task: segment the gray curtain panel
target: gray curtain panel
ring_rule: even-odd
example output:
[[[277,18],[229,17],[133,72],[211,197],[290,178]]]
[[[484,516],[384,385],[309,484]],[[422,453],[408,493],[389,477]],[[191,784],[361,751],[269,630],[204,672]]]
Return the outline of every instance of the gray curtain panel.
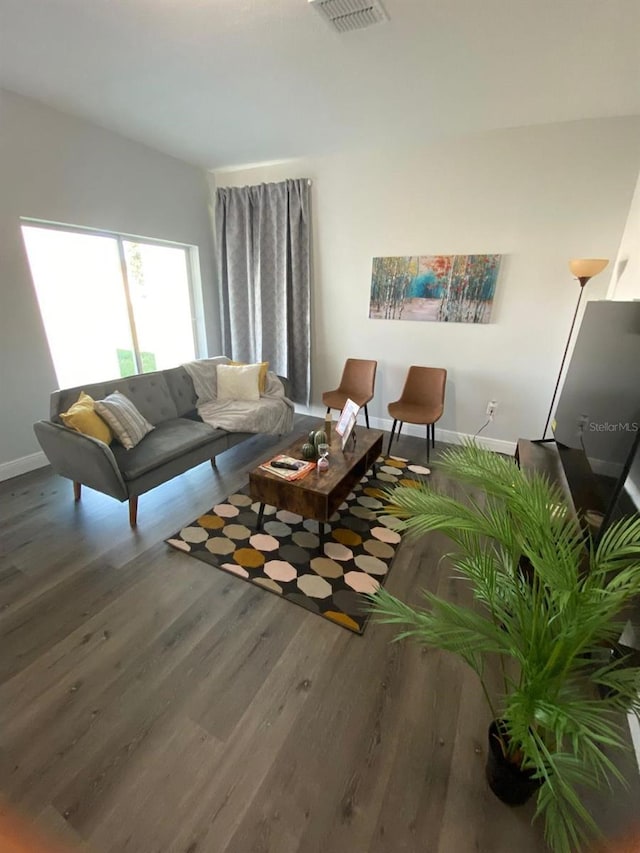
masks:
[[[218,188],[216,195],[216,231],[223,320],[225,353],[235,360],[251,362],[269,360],[271,370],[288,377],[291,383],[290,395],[293,400],[308,405],[310,390],[310,190],[307,178],[240,188]]]

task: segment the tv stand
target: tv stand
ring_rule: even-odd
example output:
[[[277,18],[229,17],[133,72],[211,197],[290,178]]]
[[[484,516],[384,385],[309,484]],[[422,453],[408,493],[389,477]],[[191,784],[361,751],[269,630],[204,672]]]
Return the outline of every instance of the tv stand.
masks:
[[[575,516],[577,512],[570,486],[563,468],[557,443],[552,439],[529,440],[525,439],[519,439],[516,446],[515,459],[521,469],[546,475],[551,483],[559,487],[566,499],[570,509]]]
[[[518,439],[515,457],[521,469],[544,473],[553,484],[559,487],[573,515],[579,518],[586,533],[587,527],[595,536],[603,519],[604,506],[594,475],[584,452],[558,443],[553,439],[530,440]]]
[[[601,498],[596,492],[589,463],[582,452],[561,446],[553,439],[535,440],[518,439],[515,458],[521,469],[546,474],[550,482],[558,486],[565,498],[570,512],[581,520],[581,525],[586,535],[589,529],[594,537],[597,533],[597,525],[588,525],[589,518],[600,514]],[[632,664],[640,667],[640,602],[635,602],[624,615],[628,620],[625,630],[617,643],[612,644],[616,654],[628,655]],[[587,552],[585,548],[584,570],[587,570]],[[569,473],[570,482],[565,472]]]

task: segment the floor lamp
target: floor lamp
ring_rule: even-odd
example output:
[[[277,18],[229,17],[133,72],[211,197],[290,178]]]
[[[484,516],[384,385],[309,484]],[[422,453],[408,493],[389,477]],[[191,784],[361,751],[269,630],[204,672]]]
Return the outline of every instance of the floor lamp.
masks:
[[[578,298],[561,363],[543,433],[543,441],[545,438],[552,414],[564,366],[568,352],[583,292],[585,286],[590,279],[601,272],[608,265],[608,259],[574,259],[569,262],[569,268],[579,283],[580,287]]]

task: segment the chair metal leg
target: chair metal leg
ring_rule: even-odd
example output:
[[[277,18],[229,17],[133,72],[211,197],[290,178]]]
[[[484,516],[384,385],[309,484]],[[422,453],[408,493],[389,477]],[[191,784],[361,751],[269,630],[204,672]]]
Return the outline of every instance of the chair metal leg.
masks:
[[[397,435],[397,439],[399,439],[401,431],[403,426],[403,422],[401,421],[400,421]]]
[[[426,443],[427,459],[427,463],[429,462],[430,456],[430,445],[429,424],[427,424],[426,427]]]
[[[391,447],[394,436],[395,431],[397,422],[397,419],[394,419],[391,432],[388,446],[387,455],[389,455],[391,450]]]
[[[329,407],[327,407],[326,414],[329,414],[331,412],[331,408]]]
[[[364,408],[365,420],[367,429],[370,428],[368,411],[367,406],[365,403]]]
[[[435,448],[435,423],[431,423],[431,430],[432,448]]]

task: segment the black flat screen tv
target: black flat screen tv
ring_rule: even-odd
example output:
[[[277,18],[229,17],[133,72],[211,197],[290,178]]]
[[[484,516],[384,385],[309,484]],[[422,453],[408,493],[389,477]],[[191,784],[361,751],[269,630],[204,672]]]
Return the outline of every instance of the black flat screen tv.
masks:
[[[613,521],[640,511],[640,301],[627,302],[606,300],[587,303],[552,423],[554,437],[576,509],[583,515],[597,537]]]

